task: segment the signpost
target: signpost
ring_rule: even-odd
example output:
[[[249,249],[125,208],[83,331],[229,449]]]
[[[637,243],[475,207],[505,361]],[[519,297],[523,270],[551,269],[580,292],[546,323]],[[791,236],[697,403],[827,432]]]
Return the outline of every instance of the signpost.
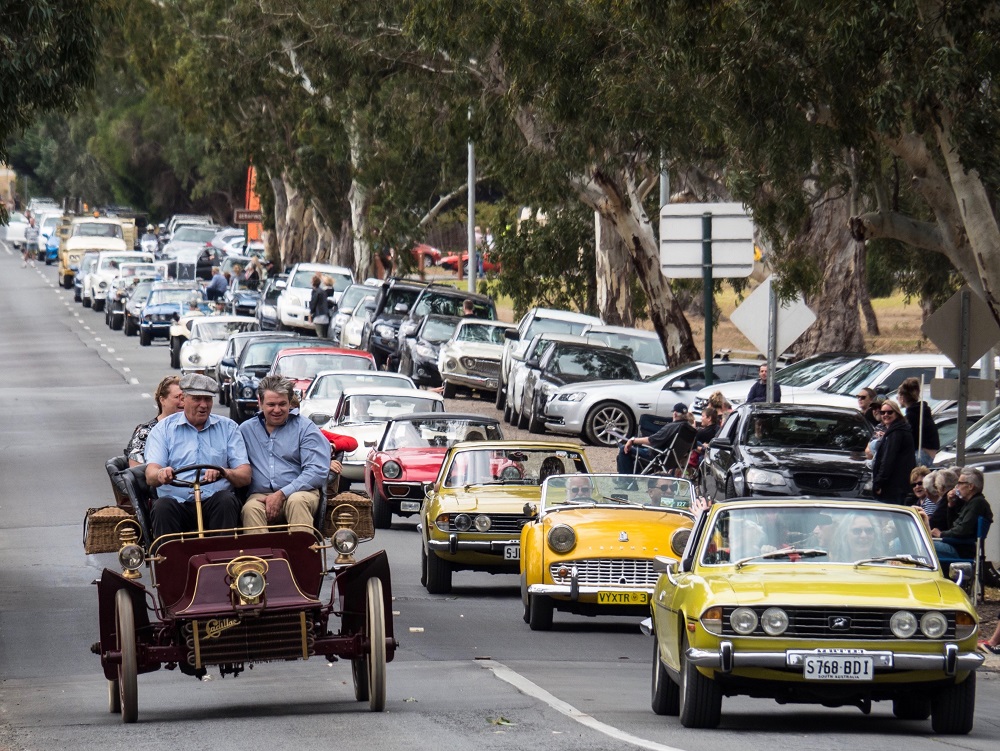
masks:
[[[253,223],[262,222],[263,217],[262,212],[258,210],[240,209],[235,209],[233,215],[233,223],[236,225],[245,225]]]
[[[713,383],[712,365],[713,357],[712,332],[713,311],[712,298],[712,278],[745,278],[752,273],[754,263],[753,222],[741,203],[675,203],[662,206],[660,212],[660,259],[662,273],[669,278],[702,278],[704,288],[705,343],[705,384]]]

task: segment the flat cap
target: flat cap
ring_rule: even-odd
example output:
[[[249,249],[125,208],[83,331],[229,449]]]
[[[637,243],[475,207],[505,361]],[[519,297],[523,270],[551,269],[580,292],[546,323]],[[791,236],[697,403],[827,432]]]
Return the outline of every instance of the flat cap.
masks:
[[[216,396],[218,392],[218,384],[216,380],[205,375],[201,374],[192,373],[184,375],[180,380],[179,387],[184,394],[199,396]]]

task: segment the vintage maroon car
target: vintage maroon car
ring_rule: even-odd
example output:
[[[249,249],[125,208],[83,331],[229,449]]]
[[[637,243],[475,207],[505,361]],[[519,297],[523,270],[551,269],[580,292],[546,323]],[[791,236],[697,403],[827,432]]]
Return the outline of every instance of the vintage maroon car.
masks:
[[[361,370],[377,370],[374,358],[369,352],[331,347],[319,347],[307,348],[292,347],[278,351],[269,374],[278,374],[294,382],[294,389],[300,398],[307,390],[312,381],[319,372],[326,370],[354,369]]]
[[[372,499],[375,528],[388,529],[393,515],[409,516],[419,512],[424,495],[424,485],[435,480],[448,449],[456,442],[474,440],[504,440],[498,420],[480,415],[433,412],[407,414],[389,421],[381,438],[367,457],[365,467],[365,485]]]
[[[247,534],[241,529],[201,530],[201,471],[220,468],[200,464],[176,469],[178,476],[194,478],[171,483],[194,488],[199,530],[152,539],[149,514],[150,492],[141,465],[118,473],[137,518],[118,523],[120,572],[106,567],[97,583],[100,640],[93,645],[108,683],[109,710],[130,724],[138,718],[138,676],[165,668],[200,678],[213,666],[223,675],[235,675],[260,663],[314,658],[320,666],[343,659],[350,662],[356,701],[368,701],[372,711],[385,710],[385,667],[395,652],[388,560],[383,550],[358,562],[353,558],[359,539],[354,527],[361,520],[355,508],[345,504],[332,509],[336,525],[328,542],[323,533],[324,498],[312,528],[277,525],[263,533]],[[328,565],[327,550],[338,555],[332,566]],[[333,576],[334,583],[324,592],[326,577]]]

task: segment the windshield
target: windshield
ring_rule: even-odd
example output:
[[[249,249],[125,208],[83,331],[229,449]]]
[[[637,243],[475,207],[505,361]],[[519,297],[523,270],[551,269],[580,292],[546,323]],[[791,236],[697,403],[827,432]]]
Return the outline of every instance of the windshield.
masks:
[[[432,343],[438,343],[446,341],[450,338],[455,329],[456,323],[454,320],[441,319],[430,317],[426,319],[421,334],[421,338],[426,341]]]
[[[689,509],[695,498],[694,487],[689,480],[661,476],[617,475],[565,475],[553,476],[546,480],[543,487],[541,508],[545,511],[585,503],[593,503],[597,505],[634,505],[646,507]]]
[[[307,342],[290,341],[283,338],[276,341],[269,341],[253,342],[247,346],[243,353],[241,368],[255,368],[270,367],[277,353],[282,349],[297,347],[308,346]]]
[[[1000,438],[1000,406],[986,415],[973,425],[968,434],[966,444],[966,451],[985,452]]]
[[[411,379],[406,376],[383,372],[364,371],[360,370],[350,373],[319,376],[311,385],[306,398],[337,399],[346,388],[379,385],[392,388],[416,388]]]
[[[581,334],[584,328],[595,323],[592,321],[578,322],[574,322],[556,319],[542,318],[535,318],[529,326],[522,339],[527,339],[541,333],[560,333],[577,335]]]
[[[909,556],[925,564],[933,564],[935,560],[925,541],[921,523],[910,512],[888,508],[850,508],[815,505],[793,507],[770,501],[765,505],[720,511],[715,517],[712,528],[701,540],[701,564],[708,565],[732,563],[744,559],[785,549],[819,550],[826,553],[815,557],[795,555],[758,559],[759,563],[767,565],[810,564],[826,564],[830,562],[853,562],[883,556]],[[893,565],[888,561],[879,565]]]
[[[133,289],[129,297],[129,305],[142,304],[149,296],[152,285],[152,282],[139,282]]]
[[[501,345],[504,343],[504,334],[506,327],[466,322],[460,325],[456,338],[459,341],[465,341],[487,343]]]
[[[465,419],[455,419],[442,417],[392,421],[383,438],[382,450],[387,451],[405,448],[447,448],[460,441],[467,440],[467,436],[472,433],[474,439],[502,440],[503,436],[497,421],[488,421]]]
[[[386,422],[392,418],[418,412],[445,411],[441,401],[415,396],[409,396],[362,394],[364,395],[353,395],[347,398],[340,424],[373,423]]]
[[[367,297],[372,295],[373,287],[362,285],[353,285],[346,289],[338,304],[338,309],[343,312],[352,311],[359,301]]]
[[[81,223],[73,226],[73,236],[78,237],[102,237],[123,239],[123,232],[120,224],[114,223]]]
[[[119,267],[122,263],[127,262],[144,261],[148,259],[148,256],[144,257],[137,257],[133,255],[123,255],[119,256],[106,256],[100,257],[100,262],[98,267],[98,271],[103,271]]]
[[[223,321],[197,320],[192,325],[192,338],[215,341],[225,341],[232,333],[257,330],[257,321]]]
[[[890,366],[886,363],[881,361],[864,359],[855,366],[837,378],[831,385],[822,387],[820,390],[830,393],[841,395],[855,395],[860,388],[872,386],[877,376]]]
[[[667,363],[665,354],[659,339],[630,334],[603,332],[588,332],[585,336],[589,342],[606,346],[622,351],[629,355],[637,362],[665,367]]]
[[[439,292],[429,292],[420,300],[414,312],[415,317],[424,316],[430,314],[459,317],[463,315],[463,305],[466,298],[458,295]],[[488,320],[493,320],[495,316],[495,311],[490,303],[472,297],[473,307],[473,313],[471,317]]]
[[[323,370],[344,369],[370,370],[374,367],[368,358],[351,355],[331,353],[306,353],[283,356],[275,363],[274,372],[287,378],[299,380],[311,379],[319,372]]]
[[[860,358],[848,356],[832,356],[819,358],[810,358],[793,364],[780,370],[775,376],[775,381],[783,386],[800,387],[808,386],[849,361],[855,361]]]
[[[872,428],[861,414],[801,414],[787,413],[777,414],[764,412],[751,415],[742,425],[742,441],[749,446],[756,446],[863,452],[871,438]]]
[[[462,450],[456,453],[448,469],[444,485],[450,487],[508,482],[517,484],[540,485],[545,478],[557,473],[558,467],[563,472],[584,473],[588,471],[581,453],[574,451],[543,449],[493,449]],[[467,435],[465,440],[483,440],[483,437]]]
[[[205,227],[185,226],[178,229],[171,238],[171,242],[186,242],[209,243],[217,233],[217,228],[211,227]]]
[[[549,373],[573,380],[637,380],[641,378],[635,363],[628,355],[593,349],[573,348],[557,352],[546,368]]]
[[[170,303],[184,304],[194,299],[200,299],[200,294],[197,290],[189,289],[160,289],[151,292],[148,301],[148,305],[156,305]]]

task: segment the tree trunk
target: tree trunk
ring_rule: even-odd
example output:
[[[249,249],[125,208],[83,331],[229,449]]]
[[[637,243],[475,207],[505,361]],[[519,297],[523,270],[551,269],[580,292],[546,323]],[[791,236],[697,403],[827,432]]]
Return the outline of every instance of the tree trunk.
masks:
[[[880,331],[876,314],[872,305],[868,289],[866,270],[867,266],[867,245],[861,241],[858,245],[857,263],[859,271],[857,278],[857,291],[861,310],[865,320],[867,335],[872,336],[878,336]]]
[[[599,212],[595,212],[596,258],[596,306],[598,315],[609,325],[633,327],[635,322],[632,307],[632,298],[630,282],[634,275],[634,270],[631,259],[621,237],[610,222],[603,221]]]
[[[852,238],[848,225],[850,206],[848,199],[826,194],[813,210],[809,228],[794,240],[794,244],[803,246],[815,254],[823,270],[822,290],[809,302],[818,319],[797,342],[796,349],[799,354],[811,354],[833,351],[863,351],[865,343],[860,324],[858,289],[858,242]]]
[[[376,275],[371,244],[369,240],[370,233],[368,223],[369,212],[373,200],[369,189],[358,181],[356,176],[360,168],[363,148],[361,142],[360,131],[355,121],[351,118],[348,122],[346,129],[349,145],[351,162],[355,175],[352,179],[350,188],[347,196],[350,210],[354,259],[353,267],[356,278],[361,279]]]

